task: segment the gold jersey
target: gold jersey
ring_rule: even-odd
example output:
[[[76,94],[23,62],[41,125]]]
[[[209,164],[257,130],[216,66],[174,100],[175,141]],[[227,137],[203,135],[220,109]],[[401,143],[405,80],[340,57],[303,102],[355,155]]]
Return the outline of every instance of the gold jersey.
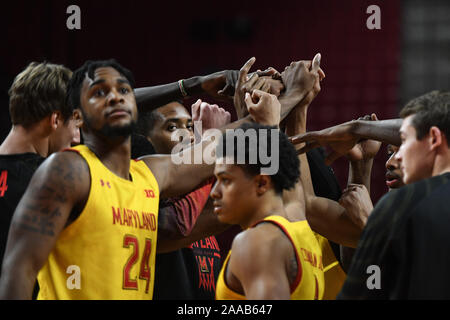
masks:
[[[322,249],[323,263],[324,267],[325,287],[323,299],[326,300],[335,300],[337,295],[340,291],[346,279],[346,275],[344,271],[341,267],[334,253],[328,240],[319,234],[315,233],[317,239]]]
[[[324,288],[324,278],[322,258],[322,252],[317,240],[307,221],[290,222],[283,217],[274,215],[267,217],[259,223],[265,222],[269,222],[278,226],[290,240],[295,250],[298,270],[296,279],[291,285],[291,300],[305,300],[322,299]],[[225,271],[231,254],[230,250],[219,275],[216,287],[216,300],[245,300],[245,296],[231,290],[227,285],[225,279]]]
[[[156,179],[146,164],[142,161],[131,160],[130,171],[131,181],[120,178],[108,169],[104,165],[87,146],[82,145],[74,148],[86,161],[89,167],[91,180],[90,190],[87,202],[79,217],[62,231],[45,265],[38,274],[40,291],[37,299],[110,299],[114,300],[125,299],[152,299],[153,293],[159,197],[159,189]]]

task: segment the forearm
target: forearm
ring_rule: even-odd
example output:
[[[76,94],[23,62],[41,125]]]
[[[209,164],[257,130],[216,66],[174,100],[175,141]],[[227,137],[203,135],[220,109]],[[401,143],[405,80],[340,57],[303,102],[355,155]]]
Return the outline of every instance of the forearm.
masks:
[[[6,260],[3,266],[2,276],[0,280],[0,300],[32,300],[32,295],[33,289],[36,281],[37,271],[32,268],[30,263],[23,262],[10,264]]]
[[[157,252],[160,253],[170,252],[187,246],[194,242],[205,238],[211,235],[219,233],[226,230],[229,226],[219,222],[217,218],[213,213],[213,206],[209,204],[212,200],[209,200],[199,216],[192,222],[196,225],[190,226],[189,230],[184,229],[180,224],[177,217],[180,213],[173,207],[160,210],[160,213],[158,229],[158,239]]]
[[[306,90],[304,90],[294,93],[286,93],[280,96],[278,99],[281,105],[281,121],[283,121],[291,112],[303,99],[306,96],[307,92]]]
[[[136,101],[140,111],[150,111],[173,101],[182,99],[184,98],[177,81],[172,83],[150,87],[138,88],[134,90]],[[202,77],[198,76],[183,80],[183,86],[187,94],[191,96],[201,93],[201,81]]]
[[[196,221],[195,225],[192,229],[190,234],[184,239],[185,245],[183,246],[189,245],[199,240],[203,239],[212,235],[216,235],[228,229],[232,225],[225,224],[220,222],[214,212],[213,202],[212,198],[209,198],[204,209]]]
[[[307,112],[309,106],[305,106],[301,107],[297,107],[291,114],[287,120],[286,133],[289,136],[300,134],[306,132]],[[309,164],[307,158],[306,153],[298,155],[300,162],[300,183],[302,184],[305,198],[315,196],[310,171]],[[297,149],[302,147],[301,143],[300,145],[296,145]]]
[[[37,254],[37,248],[32,248],[36,245],[23,239],[27,237],[27,233],[17,229],[13,223],[10,229],[8,242],[2,265],[0,284],[0,300],[31,300],[34,287],[38,272],[44,263],[43,256]],[[21,239],[20,235],[21,233],[25,235]]]
[[[353,184],[363,184],[367,189],[370,192],[371,173],[373,164],[373,159],[366,159],[368,160],[354,161],[350,161],[349,168],[348,185]]]
[[[166,201],[161,201],[158,218],[158,252],[167,252],[170,247],[173,251],[178,248],[176,242],[185,238],[188,237],[197,221],[207,202],[212,186],[212,181],[208,181],[204,186],[200,187],[194,191],[183,197],[170,199]]]
[[[283,192],[283,199],[285,206],[286,210],[290,209],[294,212],[300,204],[300,208],[303,208],[302,213],[305,209],[304,188],[309,188],[306,192],[307,194],[311,194],[312,182],[310,187],[307,181],[308,177],[302,177],[302,175],[309,175],[309,166],[307,167],[302,163],[306,158],[302,155],[299,156],[300,164],[300,170],[301,178],[296,184],[294,190],[287,191]],[[307,107],[302,108],[296,107],[286,119],[286,128],[285,132],[287,136],[290,136],[305,132],[306,128]],[[298,202],[298,205],[293,205],[294,202]],[[301,146],[295,146],[298,148]]]
[[[352,248],[356,248],[362,231],[360,227],[356,226],[352,221],[345,213],[345,209],[336,202],[329,199],[318,197],[310,197],[307,203],[307,209],[306,211],[308,223],[313,231],[318,233],[329,240],[341,245]]]
[[[379,141],[397,146],[400,146],[401,142],[399,132],[402,123],[402,119],[387,119],[389,120],[372,121],[360,120],[356,120],[352,126],[352,132],[357,136],[362,139],[370,139]]]

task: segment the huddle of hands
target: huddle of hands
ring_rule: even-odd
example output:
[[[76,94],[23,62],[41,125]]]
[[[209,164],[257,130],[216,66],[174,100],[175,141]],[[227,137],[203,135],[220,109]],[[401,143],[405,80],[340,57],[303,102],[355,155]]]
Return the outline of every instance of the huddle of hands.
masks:
[[[325,77],[325,72],[320,68],[321,54],[316,54],[313,60],[294,61],[284,69],[281,73],[271,67],[251,73],[250,70],[256,60],[254,57],[248,60],[239,71],[233,70],[222,71],[205,77],[202,84],[203,90],[217,100],[232,100],[238,119],[249,117],[254,121],[264,125],[279,127],[281,121],[295,108],[307,108],[321,90],[320,83]],[[295,144],[308,142],[298,149],[298,153],[303,153],[313,148],[323,145],[331,146],[332,152],[325,161],[328,165],[338,158],[345,155],[353,163],[373,160],[382,143],[372,140],[364,140],[360,141],[356,138],[346,139],[329,144],[316,142],[310,143],[302,137],[309,134],[304,132],[291,138],[291,142]],[[373,207],[368,189],[362,184],[350,184],[343,192],[339,204],[346,209],[346,213],[356,226],[363,228]],[[231,122],[231,114],[216,104],[209,104],[199,99],[192,106],[192,117],[194,121],[202,121],[203,132],[212,128],[220,128]],[[377,121],[377,117],[373,113],[358,120]],[[343,131],[342,125],[337,127]],[[333,133],[326,136],[333,137]]]
[[[205,80],[202,85],[205,92],[216,99],[233,101],[238,120],[249,116],[254,121],[264,125],[279,126],[283,112],[283,98],[289,104],[310,103],[320,90],[320,82],[326,76],[320,67],[321,54],[317,54],[312,61],[306,60],[293,62],[281,73],[271,67],[263,71],[259,70],[252,73],[248,73],[257,59],[253,57],[247,61],[239,71],[232,70],[222,71],[212,75],[210,80]],[[212,128],[220,128],[231,122],[231,114],[216,104],[210,104],[199,99],[191,107],[193,121],[202,121],[202,129],[205,131]]]

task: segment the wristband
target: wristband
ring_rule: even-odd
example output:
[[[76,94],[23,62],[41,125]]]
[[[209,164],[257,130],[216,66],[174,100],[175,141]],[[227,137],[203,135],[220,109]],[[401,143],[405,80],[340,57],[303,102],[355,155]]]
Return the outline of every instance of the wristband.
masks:
[[[183,97],[187,97],[188,95],[184,87],[184,80],[179,80],[178,83],[179,88]]]

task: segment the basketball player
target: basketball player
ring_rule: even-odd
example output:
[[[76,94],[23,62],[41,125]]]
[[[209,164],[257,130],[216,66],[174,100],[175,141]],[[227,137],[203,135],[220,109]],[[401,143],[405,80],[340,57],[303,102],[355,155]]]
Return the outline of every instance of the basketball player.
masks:
[[[220,250],[217,240],[212,234],[223,230],[228,226],[220,224],[212,211],[212,206],[204,210],[213,182],[209,182],[200,188],[183,197],[161,200],[159,206],[158,226],[159,230],[158,239],[161,238],[161,229],[165,226],[176,226],[181,234],[204,234],[205,232],[194,228],[199,217],[202,224],[207,225],[207,232],[211,236],[192,243],[186,243],[183,248],[170,252],[163,253],[168,248],[158,248],[158,253],[156,257],[154,299],[158,300],[179,299],[196,299],[207,300],[214,299],[215,293],[215,283],[220,270],[221,260]],[[172,136],[187,136],[194,141],[194,123],[191,116],[180,102],[175,101],[147,113],[141,114],[138,122],[141,132],[151,142],[157,154],[170,154],[178,141],[172,140]],[[220,128],[230,122],[231,115],[222,108],[198,100],[192,107],[192,114],[196,117],[195,121],[201,121],[203,131],[210,129],[211,124],[216,128]],[[204,118],[207,112],[214,113],[213,117]]]
[[[368,189],[365,185],[360,184],[356,184],[348,187],[344,192],[340,200],[339,201],[340,205],[344,207],[346,211],[346,215],[358,226],[363,230],[366,225],[369,216],[373,209],[373,206]],[[404,184],[402,179],[403,175],[401,170],[399,161],[395,157],[399,149],[399,147],[389,144],[387,148],[388,159],[385,164],[386,170],[386,184],[390,191],[397,189],[405,185]],[[365,175],[371,176],[367,172]]]
[[[222,268],[216,288],[216,299],[223,299],[322,299],[324,285],[321,249],[305,218],[292,221],[288,214],[283,201],[283,191],[294,187],[299,178],[299,162],[294,148],[283,133],[271,127],[256,125],[242,125],[245,145],[236,142],[242,139],[224,134],[216,152],[223,155],[217,158],[215,172],[217,181],[211,193],[214,202],[215,212],[222,223],[239,224],[244,231],[237,235],[233,241],[232,247]],[[269,175],[260,173],[264,166],[261,162],[261,149],[271,150],[271,144],[278,143],[279,147],[276,151],[279,158],[279,169],[275,174]],[[245,152],[245,163],[237,164],[238,152]],[[263,130],[267,136],[267,141],[260,137]],[[250,136],[254,133],[257,138],[253,140]],[[253,154],[255,162],[249,162]]]
[[[16,77],[9,91],[10,101],[9,107],[12,125],[10,133],[0,146],[0,206],[2,210],[0,217],[0,266],[5,251],[9,227],[15,209],[25,191],[34,172],[47,156],[54,152],[70,147],[71,143],[78,144],[80,138],[77,120],[73,116],[73,110],[65,102],[66,88],[72,74],[70,70],[60,65],[32,62]]]
[[[399,161],[396,159],[396,155],[400,147],[389,144],[388,143],[387,150],[388,159],[385,165],[387,170],[386,175],[386,184],[390,190],[399,188],[404,185],[403,180],[403,175],[401,170]]]
[[[311,189],[311,192],[318,193],[320,196],[337,201],[341,195],[339,186],[334,175],[324,163],[323,158],[317,150],[310,150],[307,155],[300,155],[299,159],[303,167],[301,171],[302,183],[300,190],[296,190],[293,192],[286,192],[283,198],[286,209],[290,215],[291,219],[298,219],[305,215],[314,217],[314,215],[306,212],[304,189],[307,194],[307,189]],[[324,276],[324,290],[323,299],[330,300],[335,299],[343,284],[346,276],[340,262],[336,257],[340,256],[339,246],[317,233],[314,233],[319,243],[322,253],[322,260]],[[286,135],[295,135],[305,131],[306,125],[306,117],[309,106],[313,100],[321,90],[320,79],[315,84],[312,91],[301,101],[291,113],[287,119],[286,124]],[[299,207],[294,204],[302,202],[303,206]]]
[[[217,149],[224,151],[221,158],[216,160],[215,174],[218,180],[210,196],[214,199],[215,210],[221,222],[233,224],[239,224],[245,231],[239,234],[233,241],[232,247],[224,263],[216,288],[216,299],[320,299],[323,293],[323,272],[321,268],[321,254],[319,246],[304,217],[301,221],[292,222],[284,206],[282,189],[289,189],[295,186],[299,173],[299,163],[292,147],[278,130],[269,132],[266,146],[245,139],[245,146],[236,146],[236,139],[227,142],[227,136],[223,134],[222,145]],[[274,175],[262,175],[260,171],[262,167],[259,150],[269,149],[269,144],[275,140],[274,134],[280,142],[278,151],[280,168]],[[316,55],[313,62],[296,62],[286,69],[283,80],[286,90],[296,91],[289,78],[295,69],[301,66],[317,74],[309,90],[300,97],[296,96],[295,106],[310,92],[319,77],[320,55]],[[255,129],[269,131],[268,127],[244,126],[244,137]],[[238,148],[246,153],[244,164],[236,164]],[[250,148],[256,156],[256,164],[248,164]],[[242,68],[237,87],[242,79],[246,79],[247,70]],[[304,269],[304,279],[299,279],[299,271]],[[231,158],[233,164],[224,164],[224,159]],[[300,254],[301,247],[309,260]],[[271,95],[271,100],[278,101],[275,95]],[[243,98],[235,96],[235,103]],[[227,145],[231,143],[234,147],[231,151]],[[242,95],[241,89],[235,92]],[[299,204],[291,205],[298,208]],[[222,146],[227,146],[225,151]],[[306,265],[308,260],[311,265]]]
[[[320,146],[329,146],[333,151],[326,159],[327,163],[331,163],[342,155],[349,154],[361,139],[371,139],[390,143],[388,149],[396,148],[400,141],[398,131],[401,124],[401,119],[395,119],[376,121],[368,121],[361,118],[321,130],[299,134],[291,138],[292,143],[307,142],[306,146],[300,148],[299,152],[308,152],[313,148]],[[348,186],[339,201],[340,206],[330,205],[334,210],[327,209],[323,206],[316,207],[316,212],[322,212],[322,214],[309,217],[312,228],[320,233],[340,243],[345,243],[350,247],[356,247],[362,231],[373,208],[372,202],[368,191],[369,185],[366,180],[365,184],[361,182],[357,185]],[[397,161],[391,156],[386,163],[386,184],[390,187],[402,187],[401,174]],[[370,171],[366,170],[365,173],[360,173],[360,179],[366,179],[363,177],[370,177]],[[342,223],[347,227],[339,228],[335,227],[336,220]],[[362,165],[355,165],[356,169]]]
[[[40,299],[148,299],[152,298],[158,207],[159,197],[169,197],[187,193],[212,175],[214,165],[175,165],[170,156],[159,155],[145,158],[141,161],[130,161],[130,133],[137,119],[136,103],[132,89],[133,81],[131,73],[113,61],[88,62],[74,73],[69,86],[68,97],[73,106],[79,107],[83,117],[83,135],[85,144],[75,148],[75,152],[64,152],[53,155],[41,166],[34,176],[27,191],[18,206],[12,224],[0,282],[0,298],[30,298],[33,283],[39,269]],[[245,121],[257,120],[265,124],[275,125],[279,123],[280,115],[273,112],[271,100],[256,96],[246,99],[250,113]],[[291,76],[292,82],[303,82],[305,93],[312,85],[316,77],[300,65],[296,70],[297,74]],[[69,266],[75,266],[79,281],[68,288],[66,271]],[[183,152],[193,152],[211,143],[205,141]],[[241,122],[229,124],[231,128],[239,126]],[[290,113],[289,105],[281,113]]]
[[[178,227],[178,233],[198,235],[212,235],[194,243],[186,243],[185,248],[165,253],[168,249],[158,244],[156,262],[154,299],[160,300],[173,299],[214,299],[215,293],[215,284],[221,267],[221,253],[218,242],[213,235],[224,230],[230,226],[218,222],[216,217],[212,212],[212,204],[204,208],[212,186],[211,182],[183,197],[164,200],[160,202],[158,221],[159,232],[158,237],[165,236],[167,232],[166,228]],[[192,107],[192,118],[180,101],[174,101],[151,112],[141,113],[138,126],[141,132],[152,144],[158,154],[170,154],[178,141],[171,141],[174,135],[180,136],[184,134],[194,141],[194,121],[200,121],[202,126],[200,129],[204,132],[211,128],[219,128],[226,124],[230,121],[231,115],[222,108],[198,100]],[[242,90],[244,86],[247,91],[262,89],[273,92],[278,96],[283,87],[281,81],[263,76],[259,77],[255,72],[250,80],[242,83],[237,89]],[[177,242],[178,247],[182,246]]]
[[[298,152],[303,153],[320,146],[328,146],[334,151],[326,157],[326,163],[330,164],[338,158],[349,153],[361,139],[370,139],[398,145],[400,140],[398,132],[402,121],[401,119],[379,120],[378,121],[356,120],[351,121],[318,131],[306,132],[291,137],[291,141],[295,144],[306,142],[306,145],[301,147]],[[347,213],[344,207],[335,201],[328,200],[321,197],[311,197],[316,200],[309,202],[311,210],[307,210],[307,214],[314,211],[314,215],[308,216],[308,220],[313,230],[332,241],[351,248],[356,248],[363,228],[365,224],[363,215],[359,216],[355,216]],[[370,197],[366,188],[359,186],[358,188],[366,199]],[[335,227],[338,223],[340,227]]]

